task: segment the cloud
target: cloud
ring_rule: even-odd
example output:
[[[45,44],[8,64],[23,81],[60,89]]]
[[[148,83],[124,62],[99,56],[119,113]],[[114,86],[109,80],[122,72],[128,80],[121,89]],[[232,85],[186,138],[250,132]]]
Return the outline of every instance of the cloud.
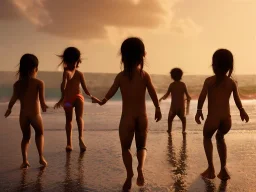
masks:
[[[174,32],[184,34],[188,32],[186,31],[191,29],[195,30],[200,28],[191,20],[186,19],[172,22],[174,13],[172,9],[175,4],[182,0],[99,0],[28,0],[0,0],[3,1],[0,8],[0,19],[4,20],[9,19],[24,19],[30,21],[37,29],[37,31],[74,40],[97,39],[109,38],[110,35],[121,34],[126,34],[130,30],[149,30],[156,29],[160,27],[167,29],[172,25],[171,28]]]
[[[171,23],[171,27],[170,29],[173,34],[176,34],[181,35],[187,37],[195,36],[202,32],[202,27],[194,22],[191,18],[187,17],[188,18],[184,18],[176,20],[175,20]]]

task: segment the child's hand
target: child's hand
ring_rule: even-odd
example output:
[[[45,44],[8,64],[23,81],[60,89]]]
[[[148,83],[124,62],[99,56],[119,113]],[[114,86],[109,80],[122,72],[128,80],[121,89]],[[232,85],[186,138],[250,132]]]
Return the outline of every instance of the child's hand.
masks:
[[[7,109],[7,110],[4,116],[5,116],[6,119],[11,113],[12,112],[11,109]]]
[[[160,98],[159,101],[159,103],[164,99],[162,98]]]
[[[98,104],[102,102],[102,101],[97,98],[93,96],[91,96],[92,103],[98,103]]]
[[[195,118],[195,122],[196,120],[197,124],[201,124],[200,117],[203,121],[204,120],[204,116],[203,115],[202,110],[197,110],[197,111]]]
[[[242,121],[244,121],[245,119],[246,123],[249,121],[249,117],[247,113],[246,113],[244,109],[241,109],[240,112],[240,116]]]
[[[160,107],[156,107],[155,112],[155,118],[156,122],[160,121],[162,117],[162,116],[161,112]]]
[[[46,112],[47,110],[47,108],[49,108],[46,104],[42,104],[41,107],[43,112]]]
[[[62,107],[63,105],[63,101],[61,99],[59,102],[54,105],[54,109],[57,109]]]

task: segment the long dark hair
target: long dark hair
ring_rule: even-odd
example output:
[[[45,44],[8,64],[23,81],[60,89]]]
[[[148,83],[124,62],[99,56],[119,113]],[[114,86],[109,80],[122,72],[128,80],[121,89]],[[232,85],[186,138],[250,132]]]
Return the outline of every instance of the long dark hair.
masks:
[[[65,49],[62,55],[59,55],[59,56],[62,60],[60,64],[59,65],[59,66],[63,65],[65,71],[65,69],[67,69],[72,71],[73,70],[78,67],[81,62],[81,54],[79,50],[75,47],[69,47]]]
[[[215,74],[217,75],[221,74],[222,75],[226,74],[225,75],[227,74],[228,71],[228,77],[231,77],[233,71],[234,65],[233,63],[234,61],[232,53],[229,50],[225,49],[219,49],[213,54],[212,61],[212,67]]]
[[[133,69],[139,65],[141,65],[141,72],[142,72],[144,65],[145,47],[143,41],[139,38],[135,37],[131,37],[129,38],[128,38],[122,43],[121,48],[121,63],[123,64],[124,68],[124,74],[128,76],[130,80],[131,78],[132,80],[132,75]]]
[[[20,80],[27,79],[31,77],[32,76],[35,69],[37,70],[39,61],[38,62],[38,58],[35,55],[26,53],[28,54],[25,54],[21,57],[19,65],[19,69],[17,73],[17,76],[18,74]]]

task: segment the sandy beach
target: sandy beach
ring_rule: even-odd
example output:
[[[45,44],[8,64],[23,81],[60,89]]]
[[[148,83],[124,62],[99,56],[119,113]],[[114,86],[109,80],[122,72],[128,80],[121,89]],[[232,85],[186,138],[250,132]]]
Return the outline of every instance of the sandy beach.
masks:
[[[21,158],[20,146],[21,136],[18,119],[19,111],[19,105],[15,106],[12,114],[7,120],[3,117],[7,104],[5,103],[0,104],[1,123],[0,146],[0,191],[79,191],[102,191],[110,192],[120,191],[126,175],[122,161],[120,145],[118,135],[118,126],[121,110],[121,102],[110,102],[103,108],[94,104],[85,103],[85,140],[88,150],[81,156],[79,152],[77,128],[74,121],[73,140],[74,150],[69,155],[65,151],[66,140],[64,126],[64,111],[54,111],[50,108],[48,112],[43,115],[45,130],[45,157],[50,165],[44,169],[40,168],[35,144],[33,131],[29,153],[30,168],[26,170],[20,170]],[[196,125],[194,120],[196,101],[191,101],[190,113],[187,117],[187,134],[184,138],[181,133],[181,125],[177,118],[174,122],[172,137],[166,133],[169,102],[161,103],[163,118],[160,123],[154,123],[153,118],[154,112],[152,104],[148,103],[149,132],[147,145],[148,153],[145,168],[146,185],[140,189],[135,183],[137,174],[135,174],[132,191],[154,191],[165,192],[170,191],[181,192],[185,191],[198,192],[213,192],[218,191],[241,192],[256,192],[256,160],[256,100],[242,102],[250,117],[250,123],[246,124],[239,120],[239,114],[232,102],[231,105],[233,126],[226,138],[228,149],[228,168],[231,174],[231,180],[226,183],[222,183],[217,178],[211,181],[202,180],[199,175],[206,168],[207,164],[202,143],[202,125]],[[218,173],[220,165],[214,139],[214,164]],[[135,146],[133,142],[132,151],[134,158],[134,172],[136,169],[137,163]],[[53,102],[48,104],[52,106]]]

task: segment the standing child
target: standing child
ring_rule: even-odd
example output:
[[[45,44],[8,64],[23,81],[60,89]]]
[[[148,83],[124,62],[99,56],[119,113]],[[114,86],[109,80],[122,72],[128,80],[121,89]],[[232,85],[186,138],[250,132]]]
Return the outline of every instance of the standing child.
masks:
[[[199,97],[197,109],[197,113],[195,119],[198,124],[201,124],[200,119],[204,120],[202,109],[205,99],[208,94],[208,115],[206,121],[204,125],[203,133],[204,137],[204,148],[208,163],[208,168],[201,175],[206,178],[211,179],[215,178],[215,171],[213,163],[213,147],[211,139],[214,133],[217,131],[216,135],[217,147],[220,159],[221,165],[221,169],[218,176],[221,180],[226,180],[231,179],[226,167],[227,151],[226,144],[224,138],[225,134],[227,134],[231,128],[231,121],[229,101],[232,92],[236,105],[240,112],[241,119],[247,122],[249,121],[249,117],[243,108],[241,101],[239,97],[237,86],[235,82],[231,79],[231,75],[233,71],[233,57],[232,53],[228,50],[224,49],[218,49],[213,55],[212,61],[212,65],[213,71],[215,75],[206,79],[204,83],[203,88]]]
[[[80,89],[80,83],[85,93],[91,97],[91,95],[88,90],[86,86],[84,77],[83,73],[77,70],[78,67],[81,62],[80,52],[77,48],[73,47],[68,47],[61,56],[62,60],[61,64],[64,67],[63,78],[61,85],[61,91],[62,95],[60,101],[53,107],[58,109],[61,105],[64,108],[66,117],[66,130],[67,142],[66,151],[68,152],[72,151],[72,143],[71,139],[72,135],[72,128],[73,108],[75,108],[76,119],[78,127],[79,135],[79,141],[80,151],[82,152],[86,151],[86,147],[83,141],[83,135],[84,123],[83,118],[84,102],[84,98]]]
[[[96,98],[92,98],[93,102],[97,102],[101,105],[103,105],[114,96],[118,89],[120,88],[122,97],[122,114],[119,127],[119,134],[122,150],[123,161],[127,172],[127,178],[123,186],[123,190],[127,191],[131,189],[133,173],[132,162],[132,156],[130,149],[133,139],[135,133],[138,163],[137,171],[138,171],[137,185],[142,186],[144,185],[144,181],[143,168],[146,156],[146,143],[148,128],[148,122],[146,109],[145,97],[147,89],[155,107],[155,120],[158,122],[162,117],[156,92],[151,81],[149,74],[143,70],[145,53],[145,48],[141,39],[132,36],[124,41],[121,46],[121,50],[122,62],[124,66],[124,70],[117,75],[113,84],[103,100],[101,101]]]
[[[44,91],[45,93],[43,80],[36,79],[38,68],[38,60],[36,56],[31,54],[26,54],[21,57],[18,74],[20,79],[15,82],[13,94],[8,106],[8,108],[5,114],[5,117],[8,117],[11,113],[12,108],[18,99],[21,105],[20,110],[20,116],[19,120],[23,136],[21,144],[21,148],[23,160],[23,162],[19,168],[26,168],[30,167],[27,156],[27,152],[31,135],[30,125],[34,128],[35,132],[35,140],[39,155],[39,163],[46,167],[47,163],[43,156],[44,140],[42,119],[40,111],[39,103],[44,113],[45,111],[46,113],[47,105],[45,104]]]
[[[170,73],[171,77],[171,78],[175,81],[170,84],[167,92],[159,101],[167,99],[170,94],[171,94],[172,99],[171,101],[171,105],[168,117],[168,128],[167,132],[170,133],[172,132],[172,123],[175,116],[177,115],[180,119],[182,123],[182,133],[185,133],[186,129],[186,125],[185,108],[185,102],[184,97],[186,94],[188,106],[191,99],[191,98],[188,93],[187,88],[185,83],[181,81],[183,73],[183,71],[179,68],[173,68]]]

